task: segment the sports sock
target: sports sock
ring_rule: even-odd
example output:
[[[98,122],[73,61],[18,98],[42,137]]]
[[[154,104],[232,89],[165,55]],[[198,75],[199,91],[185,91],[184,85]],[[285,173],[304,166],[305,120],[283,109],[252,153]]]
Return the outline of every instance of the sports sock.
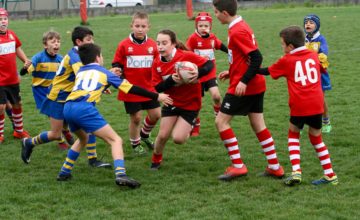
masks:
[[[152,163],[160,164],[162,161],[162,156],[164,155],[160,154],[157,154],[153,153],[152,156]]]
[[[5,116],[6,115],[2,114],[0,116],[0,136],[3,136],[4,130]]]
[[[151,123],[149,116],[147,115],[144,120],[143,122],[143,126],[140,132],[141,139],[142,138],[149,138],[150,134],[152,130],[155,126],[157,122],[158,121],[152,122]]]
[[[96,145],[96,136],[92,134],[89,134],[89,136],[88,141],[86,145],[86,149],[88,160],[95,158],[97,158]]]
[[[66,159],[61,169],[60,174],[70,174],[73,168],[74,164],[76,161],[80,153],[72,150],[71,148],[68,152]]]
[[[220,111],[221,105],[213,105],[214,113],[216,117],[219,111]]]
[[[43,132],[36,136],[32,138],[28,138],[25,140],[25,144],[27,145],[31,145],[34,146],[50,142],[52,140],[49,140],[48,136],[48,132],[46,131],[44,132]]]
[[[13,108],[12,111],[12,116],[14,123],[14,130],[17,132],[22,133],[23,131],[23,121],[22,112],[22,108],[18,108],[18,109]]]
[[[265,155],[268,163],[268,167],[273,170],[278,170],[280,166],[278,161],[276,152],[275,147],[274,141],[271,135],[271,134],[267,128],[265,128],[265,129],[258,133],[256,135],[259,141]]]
[[[325,126],[326,125],[330,124],[330,117],[324,117],[322,118],[322,122]]]
[[[130,137],[130,141],[133,148],[136,148],[139,144],[140,146],[140,137],[136,139],[131,139]]]
[[[122,176],[126,175],[125,162],[125,161],[120,159],[116,159],[115,161],[114,159],[114,167],[115,176]]]
[[[221,132],[220,133],[220,137],[222,140],[225,146],[228,151],[228,154],[230,157],[233,167],[238,168],[242,168],[244,164],[241,158],[241,157],[238,145],[237,139],[231,128],[228,129]]]
[[[293,172],[297,171],[301,172],[300,163],[300,143],[299,139],[300,137],[300,133],[298,132],[292,132],[290,129],[288,132],[288,146],[290,161],[292,165],[292,170]]]
[[[194,127],[200,127],[200,118],[198,117],[197,116],[196,121]]]
[[[15,127],[12,115],[12,108],[5,108],[6,113],[8,117],[12,123],[13,129],[15,128]]]
[[[318,136],[312,136],[310,133],[309,135],[310,141],[311,143],[314,147],[316,151],[324,172],[324,176],[325,175],[331,178],[331,177],[335,175],[333,171],[331,162],[330,157],[330,155],[326,146],[322,140],[322,138],[321,134]]]

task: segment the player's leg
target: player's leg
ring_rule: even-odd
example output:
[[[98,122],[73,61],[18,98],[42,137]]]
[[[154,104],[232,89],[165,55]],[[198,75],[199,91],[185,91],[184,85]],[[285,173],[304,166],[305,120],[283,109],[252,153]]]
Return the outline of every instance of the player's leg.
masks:
[[[92,134],[89,134],[88,142],[87,143],[85,147],[86,149],[88,161],[88,164],[93,167],[98,168],[110,168],[112,167],[111,164],[98,159],[96,145],[96,136]]]
[[[192,124],[186,119],[182,117],[178,117],[178,118],[176,121],[172,131],[172,138],[174,143],[177,144],[184,144],[189,137],[190,132],[192,128]]]
[[[93,134],[102,139],[111,146],[112,155],[114,162],[115,175],[116,177],[115,181],[117,185],[124,185],[133,188],[139,187],[141,184],[135,180],[132,179],[127,176],[126,173],[124,157],[123,149],[122,144],[122,140],[112,128],[109,124],[106,124],[106,125],[97,130],[93,132]]]
[[[154,144],[150,138],[150,135],[152,130],[155,126],[158,120],[160,119],[161,115],[161,108],[159,107],[155,107],[157,108],[147,109],[147,115],[144,120],[143,123],[143,127],[141,128],[140,135],[141,139],[147,146],[150,150],[153,150],[154,146]]]
[[[147,152],[146,151],[141,144],[140,132],[141,128],[142,111],[140,110],[136,112],[130,114],[129,131],[129,135],[132,148],[134,153],[138,155],[143,155]]]
[[[88,135],[84,130],[80,129],[74,132],[78,138],[68,151],[67,156],[61,168],[61,170],[58,175],[57,178],[58,181],[66,181],[72,178],[71,172],[77,159],[80,154],[81,150],[86,144],[88,139]]]
[[[326,100],[326,96],[325,95],[326,91],[328,91],[332,89],[331,83],[330,76],[329,74],[321,74],[321,83],[324,96],[324,110],[322,118],[322,124],[323,122],[322,128],[322,132],[325,133],[330,133],[332,128],[331,122],[330,121],[330,117],[329,113],[328,104]]]
[[[13,131],[15,127],[14,122],[12,115],[12,106],[10,102],[8,101],[6,101],[6,106],[5,111],[12,124],[13,129]]]
[[[287,177],[284,181],[285,185],[292,186],[298,184],[300,184],[302,179],[301,178],[302,172],[300,164],[300,132],[303,128],[304,124],[303,117],[291,117],[290,120],[288,134],[288,148],[289,156],[292,167],[292,171],[291,175]]]
[[[6,105],[5,103],[1,104],[0,102],[0,144],[4,142],[4,133],[5,117],[5,111]],[[1,96],[0,98],[1,100]]]
[[[318,115],[310,118],[308,123],[309,125],[309,138],[312,145],[313,145],[318,157],[320,161],[320,163],[323,169],[324,176],[318,180],[313,181],[312,184],[317,185],[328,184],[337,185],[338,183],[338,179],[332,168],[332,165],[329,152],[327,147],[323,141],[322,138],[321,130],[322,120],[321,122],[322,115]]]
[[[215,116],[217,115],[220,110],[221,104],[221,97],[219,89],[216,83],[216,86],[213,86],[209,88],[209,92],[211,96],[213,103],[213,107]]]
[[[31,137],[27,138],[23,138],[21,144],[22,146],[21,157],[24,163],[28,163],[30,162],[30,158],[34,147],[38,145],[47,143],[56,140],[60,140],[61,138],[61,132],[63,125],[63,120],[57,119],[50,117],[50,122],[51,130],[49,131],[45,131],[32,138]]]
[[[178,120],[178,116],[176,115],[164,115],[164,113],[160,121],[159,131],[157,136],[155,140],[154,151],[153,151],[151,168],[155,170],[159,168],[162,161],[163,151],[165,147],[165,145],[169,138],[177,120]]]

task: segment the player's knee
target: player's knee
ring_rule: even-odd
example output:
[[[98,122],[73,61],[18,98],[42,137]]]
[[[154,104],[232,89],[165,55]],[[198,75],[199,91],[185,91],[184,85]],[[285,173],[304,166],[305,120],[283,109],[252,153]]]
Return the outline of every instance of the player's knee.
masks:
[[[177,135],[173,135],[173,141],[175,144],[179,144],[180,145],[185,143],[187,138],[182,136]]]
[[[131,123],[138,126],[139,124],[140,126],[141,120],[141,116],[135,116],[131,117]]]
[[[216,104],[220,104],[221,102],[221,98],[220,94],[215,94],[215,96],[214,94],[212,98],[214,103]]]

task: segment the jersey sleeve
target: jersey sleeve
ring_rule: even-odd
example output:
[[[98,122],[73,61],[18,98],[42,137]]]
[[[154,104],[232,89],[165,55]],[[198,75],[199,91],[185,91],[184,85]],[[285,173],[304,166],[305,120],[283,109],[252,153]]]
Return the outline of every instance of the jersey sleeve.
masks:
[[[286,58],[282,57],[275,63],[271,65],[268,69],[272,78],[274,79],[278,79],[280,77],[285,75],[285,70],[286,64],[285,59]]]
[[[318,52],[319,54],[322,53],[326,55],[328,55],[328,45],[326,40],[325,37],[322,36],[320,39],[320,47]]]
[[[113,86],[119,90],[127,94],[133,85],[130,83],[125,79],[121,78],[109,71],[106,71],[108,85],[109,84]]]
[[[255,39],[255,36],[249,32],[247,31],[240,31],[235,33],[236,35],[231,38],[232,42],[233,40],[235,44],[243,53],[244,54],[248,55],[251,52],[257,49],[258,49]]]

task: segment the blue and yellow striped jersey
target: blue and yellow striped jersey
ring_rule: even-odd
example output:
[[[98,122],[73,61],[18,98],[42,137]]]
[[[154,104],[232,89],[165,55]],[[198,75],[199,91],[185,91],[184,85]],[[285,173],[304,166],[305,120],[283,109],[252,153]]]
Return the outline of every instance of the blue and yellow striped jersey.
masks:
[[[326,40],[324,36],[320,34],[319,30],[318,32],[314,34],[315,35],[311,37],[307,35],[305,39],[305,45],[308,49],[313,51],[319,54],[319,59],[324,69],[327,69],[329,65],[328,58],[327,60],[328,52],[328,45]]]
[[[128,93],[132,86],[128,81],[117,76],[103,67],[96,63],[92,63],[81,67],[76,75],[75,84],[71,93],[65,101],[86,102],[95,103],[99,102],[102,94],[105,88],[109,85],[111,85],[125,93]]]
[[[50,86],[53,79],[63,57],[61,55],[57,54],[54,56],[49,55],[46,51],[47,50],[43,50],[32,57],[32,63],[28,69],[27,70],[29,74],[32,74],[32,86],[37,86],[48,87]]]
[[[77,48],[75,45],[65,56],[61,62],[51,85],[50,91],[47,97],[51,100],[59,102],[64,102],[72,90],[74,85],[75,75],[83,64],[82,63],[79,57]]]

